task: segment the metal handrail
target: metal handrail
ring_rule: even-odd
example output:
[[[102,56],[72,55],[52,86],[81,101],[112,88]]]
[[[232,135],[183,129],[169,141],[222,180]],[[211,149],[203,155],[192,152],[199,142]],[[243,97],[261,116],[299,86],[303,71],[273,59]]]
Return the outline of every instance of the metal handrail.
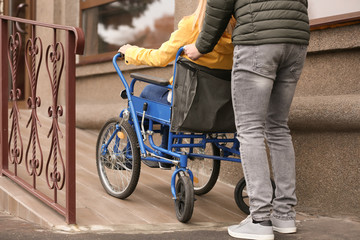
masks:
[[[6,176],[12,180],[62,215],[66,218],[67,223],[72,224],[76,223],[75,152],[75,54],[83,54],[85,41],[82,29],[75,27],[50,24],[8,16],[0,16],[0,74],[1,78],[0,91],[1,95],[0,100],[1,111],[0,124],[0,174]],[[21,127],[19,123],[19,110],[17,105],[21,92],[17,87],[17,68],[19,63],[18,58],[22,43],[19,32],[13,27],[14,32],[9,34],[9,23],[14,25],[20,23],[28,25],[32,28],[31,37],[25,41],[25,61],[31,89],[31,96],[27,99],[28,107],[31,111],[31,115],[27,125],[31,127],[29,141],[27,146],[22,142]],[[42,62],[45,63],[51,86],[52,102],[49,106],[48,113],[52,120],[51,128],[48,135],[51,139],[49,154],[46,162],[42,152],[37,129],[39,122],[37,115],[37,109],[40,105],[41,100],[36,91],[39,81],[39,72]],[[35,27],[41,27],[52,30],[53,37],[52,42],[47,47],[44,52],[41,38],[36,35]],[[65,123],[66,127],[65,134],[65,161],[62,157],[59,139],[62,135],[57,120],[62,116],[64,111],[66,115]],[[36,180],[45,174],[47,184],[54,195],[52,199],[37,189]],[[65,110],[58,102],[58,95],[63,69],[65,73]],[[27,171],[32,178],[32,183],[27,182],[17,174],[17,167],[21,164],[25,165]],[[66,183],[66,203],[64,207],[58,203],[58,191],[62,190]],[[66,43],[59,42],[56,35],[60,31],[66,31]],[[11,121],[11,126],[8,125],[8,106],[9,96],[12,103],[12,107],[10,115]],[[9,95],[9,76],[9,69],[11,74],[12,88]],[[9,164],[13,165],[14,171],[9,170]],[[45,51],[45,61],[41,60]]]

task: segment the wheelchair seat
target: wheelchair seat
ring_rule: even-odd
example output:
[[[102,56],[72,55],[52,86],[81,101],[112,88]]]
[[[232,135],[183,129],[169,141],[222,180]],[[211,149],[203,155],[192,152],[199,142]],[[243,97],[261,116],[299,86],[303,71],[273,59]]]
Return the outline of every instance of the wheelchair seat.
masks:
[[[137,79],[145,82],[162,86],[166,86],[169,85],[169,81],[170,80],[161,78],[148,75],[139,73],[131,73],[130,76],[131,77],[135,79]]]

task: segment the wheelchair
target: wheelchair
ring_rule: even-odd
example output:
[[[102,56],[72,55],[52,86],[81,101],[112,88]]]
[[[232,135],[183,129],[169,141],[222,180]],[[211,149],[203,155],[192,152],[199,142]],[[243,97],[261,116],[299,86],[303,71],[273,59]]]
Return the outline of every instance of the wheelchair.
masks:
[[[121,94],[122,98],[127,100],[128,107],[120,112],[119,117],[110,119],[104,124],[99,133],[96,146],[96,163],[100,181],[107,193],[116,198],[125,199],[133,193],[138,183],[142,161],[172,164],[174,168],[171,179],[171,191],[174,201],[176,216],[179,221],[185,223],[189,221],[193,214],[195,195],[202,195],[207,193],[214,187],[219,175],[221,161],[229,161],[241,163],[239,148],[239,143],[236,137],[235,128],[221,129],[201,129],[201,121],[198,129],[192,129],[188,127],[174,126],[175,122],[184,117],[179,115],[178,107],[182,108],[183,104],[181,100],[176,101],[177,88],[185,85],[178,80],[179,61],[184,48],[180,48],[177,53],[174,68],[174,83],[170,86],[168,80],[136,73],[130,73],[132,80],[129,86],[116,61],[123,56],[119,53],[113,57],[113,64],[125,89]],[[135,84],[139,81],[160,86],[171,90],[173,94],[172,102],[168,105],[142,98],[134,95]],[[235,189],[234,195],[236,203],[243,212],[249,214],[249,206],[245,179],[241,178]],[[169,128],[167,149],[155,143],[154,138],[157,134],[161,134],[163,128]],[[195,74],[200,74],[197,66],[191,65],[189,69]],[[196,118],[189,117],[191,125]]]

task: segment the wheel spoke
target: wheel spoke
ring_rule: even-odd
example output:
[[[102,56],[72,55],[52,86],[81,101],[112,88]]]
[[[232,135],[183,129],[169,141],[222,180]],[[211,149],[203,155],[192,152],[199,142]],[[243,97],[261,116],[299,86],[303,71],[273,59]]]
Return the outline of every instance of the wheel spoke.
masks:
[[[140,152],[139,152],[136,135],[130,125],[126,122],[111,119],[106,123],[100,132],[97,144],[98,168],[99,177],[105,189],[109,194],[120,198],[124,198],[130,195],[135,189],[140,173]],[[110,141],[111,136],[115,136]],[[108,149],[103,149],[106,145]],[[134,165],[134,161],[139,164]],[[119,121],[121,123],[118,128]],[[106,154],[101,154],[106,151]]]

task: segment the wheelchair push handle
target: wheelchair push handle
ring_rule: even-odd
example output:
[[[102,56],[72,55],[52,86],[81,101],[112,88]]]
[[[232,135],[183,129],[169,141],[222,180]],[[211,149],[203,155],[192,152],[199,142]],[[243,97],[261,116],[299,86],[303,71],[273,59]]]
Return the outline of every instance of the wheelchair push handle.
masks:
[[[122,58],[124,58],[125,55],[121,53],[117,53],[113,58],[113,65],[121,80],[124,86],[126,91],[126,95],[129,96],[130,96],[130,88],[124,76],[117,63],[117,59]]]
[[[117,59],[124,58],[125,56],[125,55],[119,52],[113,57],[113,64],[122,82],[125,87],[125,89],[126,95],[124,93],[124,96],[128,96],[130,95],[130,88],[126,80],[117,63]],[[176,62],[181,55],[184,50],[184,47],[180,47],[176,54],[175,61]],[[172,76],[175,76],[176,70],[176,64],[174,64],[174,75]]]
[[[178,59],[181,55],[184,50],[184,47],[180,47],[178,51],[177,52],[175,59],[174,70],[173,75],[175,78],[176,72],[176,63]]]

